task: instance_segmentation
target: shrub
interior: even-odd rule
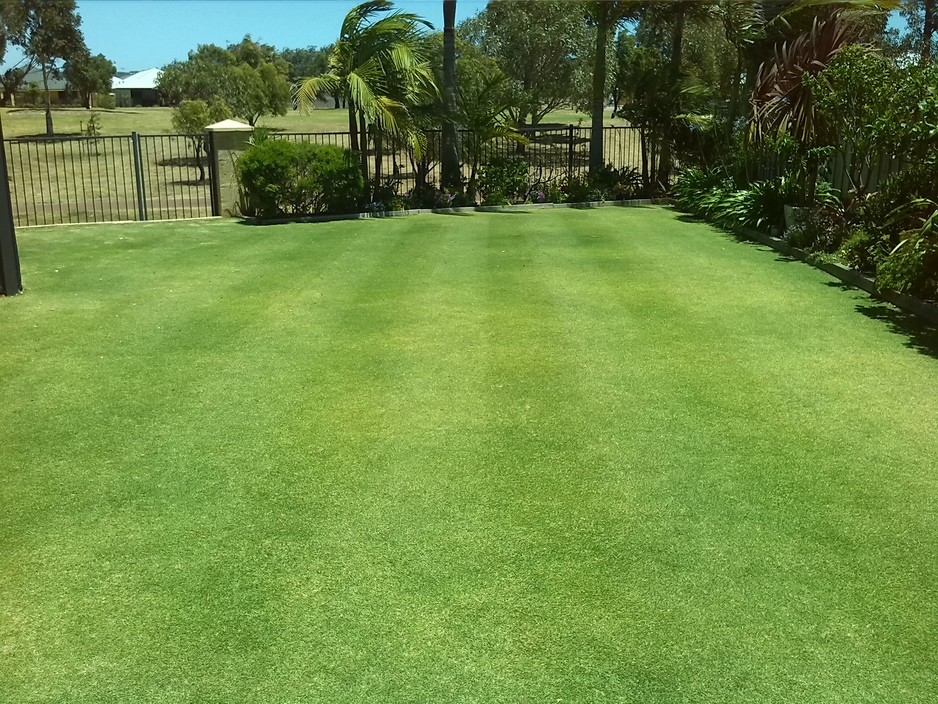
[[[705,171],[700,169],[692,168],[683,172],[672,188],[672,192],[676,205],[681,209],[699,216],[705,216],[703,200],[713,189],[721,185],[725,180],[722,173],[718,171]]]
[[[640,171],[631,167],[616,168],[607,163],[599,172],[588,177],[589,182],[594,189],[601,191],[604,197],[599,200],[626,200],[638,197],[645,191]]]
[[[626,200],[639,197],[646,193],[640,171],[630,167],[616,168],[611,165],[607,165],[596,174],[575,175],[565,180],[560,188],[567,202],[597,202],[609,200]]]
[[[604,200],[603,194],[600,190],[593,187],[586,175],[575,175],[564,180],[561,189],[564,195],[565,201],[573,203],[601,201]]]
[[[117,103],[115,96],[111,94],[102,94],[104,93],[96,95],[96,104],[99,109],[112,110],[116,109]]]
[[[866,273],[875,273],[877,266],[876,250],[878,243],[869,233],[862,229],[856,229],[844,242],[840,251],[840,256],[844,263],[853,268]]]
[[[887,289],[928,299],[938,298],[938,238],[916,233],[901,241],[879,266],[876,279],[877,286],[881,289]]]
[[[747,215],[747,225],[761,230],[776,231],[784,229],[785,221],[784,212],[785,206],[788,202],[787,180],[783,177],[770,180],[753,183],[750,189],[750,196],[749,211]]]
[[[404,193],[401,197],[404,209],[417,209],[424,208],[435,209],[470,206],[475,204],[464,193],[454,193],[436,188],[428,184],[416,187],[410,191]]]
[[[813,252],[822,252],[833,253],[838,251],[843,243],[850,238],[856,227],[849,214],[839,205],[825,205],[809,212],[800,226],[793,228],[786,235],[786,240],[793,246]]]
[[[334,214],[354,212],[362,206],[365,193],[365,185],[359,161],[354,153],[334,146],[294,143],[274,139],[270,139],[253,146],[242,155],[237,164],[237,171],[243,194],[243,214],[267,218],[289,215]]]
[[[482,166],[479,173],[478,188],[485,205],[502,205],[526,201],[531,187],[530,168],[529,164],[524,160],[510,157],[496,157]]]
[[[891,249],[900,242],[900,232],[918,229],[921,224],[920,214],[908,208],[909,204],[919,199],[938,200],[938,163],[921,162],[910,166],[885,180],[879,190],[866,198],[859,207],[857,216],[859,224],[875,238],[887,244],[887,249]]]

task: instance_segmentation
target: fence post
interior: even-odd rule
[[[568,172],[568,179],[572,179],[574,168],[574,129],[573,125],[568,125],[568,164],[567,168]]]
[[[221,201],[219,171],[215,155],[217,151],[215,132],[208,129],[207,133],[209,172],[210,186],[211,210],[212,216],[221,217]]]
[[[225,217],[250,214],[241,212],[241,195],[235,168],[238,157],[249,147],[248,143],[255,129],[249,125],[229,119],[205,127],[209,135],[211,153],[210,158],[210,172],[214,181],[212,185],[213,198],[217,203],[213,202],[213,214]]]
[[[0,193],[0,295],[12,296],[22,292],[22,282],[18,251],[16,240],[6,154],[6,150],[2,132],[2,126],[0,126],[0,181],[2,181],[2,193]]]
[[[140,136],[135,130],[131,135],[137,198],[138,214],[139,221],[147,221],[146,194],[142,163],[142,158],[140,142]]]

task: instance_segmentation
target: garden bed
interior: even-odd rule
[[[580,209],[587,209],[611,207],[634,207],[655,205],[661,201],[654,199],[633,199],[613,201],[599,201],[576,203],[529,203],[509,205],[483,205],[446,208],[426,208],[391,211],[367,212],[335,215],[301,216],[290,218],[273,218],[269,219],[245,217],[241,221],[253,225],[268,225],[294,223],[309,223],[391,218],[430,214],[460,214],[476,212],[507,212],[523,210]]]

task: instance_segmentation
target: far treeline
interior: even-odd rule
[[[681,135],[703,129],[730,134],[740,120],[753,116],[753,95],[767,95],[766,77],[779,62],[779,50],[835,14],[850,27],[850,41],[888,57],[927,64],[934,58],[935,0],[739,0],[643,2],[632,0],[491,0],[482,12],[456,25],[457,0],[441,0],[445,26],[439,32],[423,17],[397,10],[389,0],[370,0],[349,12],[333,45],[281,50],[249,37],[229,46],[199,45],[185,59],[165,66],[158,86],[163,100],[177,107],[173,125],[187,133],[201,131],[207,121],[239,116],[253,126],[263,115],[281,115],[295,107],[307,110],[318,103],[347,111],[351,147],[357,151],[365,139],[402,138],[418,146],[429,129],[441,131],[444,184],[455,187],[462,178],[459,160],[473,157],[455,143],[458,127],[479,134],[512,134],[527,126],[538,126],[551,111],[565,106],[591,115],[590,166],[602,168],[604,109],[655,135],[651,169],[656,180],[667,184]],[[10,44],[23,50],[24,60],[1,75],[5,98],[16,92],[29,69],[42,69],[47,134],[54,134],[47,81],[61,75],[89,107],[96,93],[108,94],[115,66],[102,55],[91,55],[84,42],[75,0],[4,0],[0,5],[0,56]],[[888,26],[887,18],[898,11],[906,23],[903,31]]]
[[[347,110],[350,145],[357,152],[366,139],[401,138],[419,144],[429,130],[442,132],[443,184],[456,188],[463,177],[458,161],[473,157],[453,144],[459,127],[477,134],[504,134],[540,124],[551,111],[567,106],[591,116],[590,165],[595,169],[603,167],[602,127],[605,109],[656,136],[650,169],[656,182],[668,183],[679,141],[703,129],[729,135],[740,120],[752,117],[755,93],[766,94],[765,78],[777,63],[780,49],[834,15],[851,29],[842,37],[892,59],[928,63],[934,58],[935,0],[860,0],[832,2],[813,0],[742,0],[643,2],[628,0],[541,0],[534,2],[491,0],[481,13],[455,24],[457,0],[442,0],[444,27],[438,32],[427,19],[396,9],[389,0],[372,0],[353,9],[345,19],[334,45],[285,50],[254,42],[249,36],[225,48],[202,44],[185,60],[166,66],[159,86],[166,101],[180,106],[179,128],[190,132],[203,120],[235,116],[254,125],[261,116],[324,105]],[[888,26],[888,17],[898,12],[906,22],[903,31]]]

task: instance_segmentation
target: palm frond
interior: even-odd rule
[[[318,99],[324,94],[329,93],[334,95],[338,93],[341,82],[340,77],[332,73],[328,73],[321,76],[310,78],[294,86],[294,93],[301,110],[306,111],[310,110]]]

